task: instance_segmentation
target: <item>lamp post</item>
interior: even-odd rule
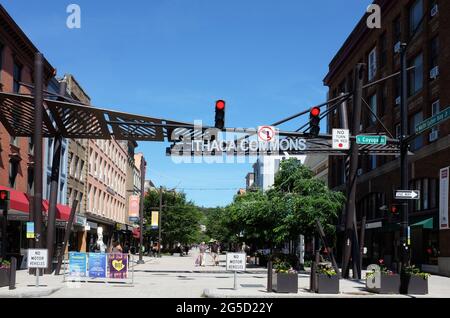
[[[161,185],[160,188],[160,198],[159,207],[158,224],[158,257],[161,257],[161,225],[162,203],[163,198],[162,195],[162,191],[163,189]]]
[[[144,264],[143,257],[143,228],[144,206],[144,195],[145,179],[145,175],[146,165],[143,157],[142,156],[140,169],[141,171],[141,186],[140,195],[141,193],[140,200],[140,211],[139,209],[140,215],[139,217],[140,221],[140,235],[139,254],[139,259],[136,264]]]

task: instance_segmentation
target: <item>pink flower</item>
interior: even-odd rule
[[[384,264],[384,260],[382,259],[380,259],[379,262],[379,264]]]

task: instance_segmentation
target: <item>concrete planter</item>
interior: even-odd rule
[[[10,278],[10,270],[8,269],[0,269],[0,287],[2,287],[9,286]]]
[[[272,290],[278,293],[298,293],[298,274],[282,273],[273,273],[272,280]]]
[[[424,295],[428,294],[428,279],[425,279],[421,277],[413,275],[410,275],[408,279],[408,294],[419,295]]]
[[[329,276],[325,274],[318,274],[317,277],[318,277],[317,282],[318,282],[317,286],[317,290],[316,292],[320,294],[339,294],[339,279],[337,275]]]
[[[383,273],[379,273],[379,278],[375,278],[375,276],[369,277],[366,280],[366,285],[367,289],[371,292],[382,294],[400,294],[400,275],[396,274],[388,275]],[[379,279],[379,285],[372,282],[372,281]],[[374,285],[378,285],[377,287],[369,287]],[[372,284],[368,284],[369,280]]]

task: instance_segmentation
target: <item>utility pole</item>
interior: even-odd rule
[[[146,166],[144,159],[144,156],[142,156],[140,166],[141,176],[141,180],[140,211],[140,236],[139,255],[139,259],[137,263],[138,264],[144,264],[143,257],[143,234],[144,236],[143,229],[144,207],[144,194]]]
[[[34,69],[34,80],[35,84],[34,91],[34,132],[33,136],[34,150],[34,206],[33,204],[34,211],[33,216],[34,216],[36,243],[35,244],[35,248],[42,248],[42,204],[43,176],[42,158],[43,154],[42,148],[43,136],[42,128],[43,118],[43,87],[44,83],[43,72],[43,54],[39,52],[35,54]]]
[[[158,257],[161,257],[161,246],[162,248],[161,241],[161,222],[162,218],[161,214],[162,214],[163,188],[164,187],[160,186],[160,199],[159,208],[159,212],[158,219],[159,217],[158,224],[159,233],[158,236]]]
[[[349,176],[347,184],[347,188],[346,219],[344,241],[344,250],[342,262],[342,278],[349,278],[350,259],[351,255],[353,264],[357,261],[357,273],[353,273],[353,278],[360,278],[359,261],[359,248],[357,240],[356,217],[356,184],[358,164],[358,146],[355,139],[351,141],[350,159]],[[352,135],[355,136],[360,133],[361,113],[362,87],[364,75],[364,64],[357,64],[355,71],[355,81],[353,99],[353,118]]]
[[[400,82],[401,90],[400,113],[401,120],[400,125],[400,168],[401,190],[409,190],[409,186],[408,182],[409,178],[408,171],[408,152],[409,144],[407,140],[408,136],[408,104],[407,100],[408,96],[407,73],[407,56],[406,52],[407,48],[407,43],[402,43],[400,49],[401,67]],[[407,237],[409,218],[408,219],[409,207],[408,200],[401,205],[401,214],[402,218],[401,222],[400,249],[400,258],[399,269],[403,277],[405,267],[409,262],[409,251]],[[405,286],[402,283],[403,292]]]

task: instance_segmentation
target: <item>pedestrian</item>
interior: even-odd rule
[[[211,246],[211,255],[213,260],[213,264],[214,266],[218,266],[219,264],[219,253],[220,247],[218,241],[215,241]]]
[[[202,242],[199,246],[200,256],[199,254],[200,258],[199,265],[202,266],[206,266],[206,259],[205,255],[207,248],[207,244],[206,246],[205,242]]]
[[[123,251],[123,249],[119,242],[120,241],[115,241],[113,244],[112,253],[122,253]]]

